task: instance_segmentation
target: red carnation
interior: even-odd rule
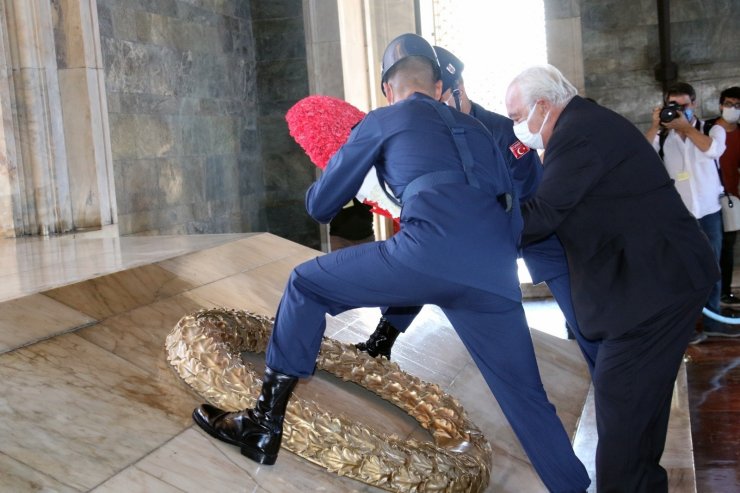
[[[330,159],[347,140],[351,130],[366,114],[345,101],[333,97],[320,95],[314,95],[303,98],[288,110],[286,117],[290,134],[304,150],[314,164],[323,170]]]

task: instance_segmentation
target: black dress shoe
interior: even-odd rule
[[[391,350],[400,332],[389,322],[385,318],[381,318],[378,325],[373,333],[369,337],[367,341],[355,344],[356,348],[361,351],[366,352],[372,357],[383,356],[390,360]]]
[[[192,416],[196,424],[214,438],[239,447],[243,455],[261,464],[271,465],[276,462],[281,443],[284,416],[288,400],[298,379],[272,370],[268,366],[265,371],[262,389],[255,408],[236,412],[228,412],[208,404],[204,404],[194,410]]]

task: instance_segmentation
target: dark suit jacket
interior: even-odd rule
[[[696,221],[683,204],[656,152],[635,126],[618,114],[576,96],[564,109],[556,123],[545,153],[543,179],[535,197],[522,206],[525,223],[523,238],[525,244],[555,232],[563,243],[569,263],[574,308],[583,333],[589,339],[611,339],[622,335],[661,313],[680,296],[713,285],[719,278],[718,265],[707,239]]]

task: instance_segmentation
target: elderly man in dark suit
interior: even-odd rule
[[[620,115],[577,96],[577,89],[553,66],[543,66],[526,69],[511,82],[505,100],[518,139],[533,148],[546,149],[543,178],[535,197],[523,204],[524,227],[522,240],[525,245],[556,232],[564,247],[569,263],[574,309],[585,338],[601,342],[593,375],[599,441],[596,454],[598,492],[668,492],[667,475],[659,463],[664,447],[674,381],[694,326],[719,271],[708,240],[682,202],[658,156],[637,128]]]

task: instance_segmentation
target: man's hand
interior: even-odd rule
[[[669,122],[662,122],[662,125],[666,128],[678,131],[685,134],[689,132],[693,127],[691,123],[687,120],[683,112],[678,112],[679,117]]]
[[[652,124],[651,128],[658,129],[660,128],[660,113],[663,107],[662,106],[658,106],[654,108],[652,115]]]

